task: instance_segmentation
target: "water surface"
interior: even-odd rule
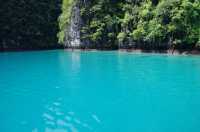
[[[83,52],[77,51],[73,52],[60,50],[56,51],[28,52],[6,53],[0,53],[0,132],[200,132],[200,56],[176,56],[157,54],[135,54],[131,53],[114,51],[96,52]]]

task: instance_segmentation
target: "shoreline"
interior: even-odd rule
[[[136,49],[125,49],[126,52],[130,52],[141,53],[150,53],[163,54],[178,55],[200,55],[200,51],[198,50],[183,50],[175,49],[161,50],[150,50]],[[120,49],[120,51],[124,51],[124,49]]]
[[[136,49],[112,49],[114,50],[110,49],[89,49],[73,48],[75,49],[71,48],[67,48],[63,50],[68,51],[119,51],[126,52],[141,53],[149,53],[162,54],[177,55],[200,55],[200,50],[182,50],[174,49],[176,50],[171,49],[165,50],[152,50]]]
[[[125,52],[142,53],[150,53],[161,54],[178,55],[200,55],[200,50],[195,49],[191,50],[184,50],[176,49],[172,50],[174,49],[162,50],[153,50],[137,49],[124,49],[126,48],[122,49],[100,49],[90,48],[86,49],[78,48],[51,48],[49,49],[27,49],[29,50],[18,49],[6,50],[0,51],[0,53],[13,52],[23,52],[40,51],[49,51],[56,50],[73,51],[121,51]]]

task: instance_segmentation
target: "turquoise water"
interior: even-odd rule
[[[135,54],[131,53],[114,51],[96,52],[81,52],[77,51],[73,52],[60,50],[56,51],[25,52],[11,53],[0,53],[0,132],[200,132],[200,56],[174,56],[157,54]]]

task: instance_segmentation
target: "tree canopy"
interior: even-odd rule
[[[171,47],[188,49],[193,48],[200,48],[200,0],[61,0],[17,0],[8,0],[0,3],[0,50],[7,49],[35,49],[56,48],[62,46],[57,43],[64,43],[65,34],[71,21],[72,9],[76,2],[80,2],[81,26],[81,42],[85,43],[89,43],[90,46],[97,48],[111,48],[115,49],[122,47],[148,48],[153,49],[157,48],[162,49],[167,49]]]
[[[103,47],[107,47],[116,48],[119,46],[119,43],[123,43],[124,46],[129,45],[133,45],[137,48],[145,47],[148,48],[163,48],[165,49],[170,47],[183,48],[194,48],[200,46],[200,0],[86,0],[86,3],[82,3],[81,8],[82,25],[81,32],[81,37],[82,41],[90,41],[91,45]],[[70,18],[69,11],[73,5],[68,1],[67,5],[66,3],[67,0],[64,0],[63,5],[63,12],[60,18],[60,32],[64,31],[62,22],[67,25]],[[59,36],[62,44],[62,35]]]
[[[61,0],[10,0],[0,1],[0,50],[15,49],[34,49],[53,48],[58,47],[56,33],[57,35],[58,29],[58,25],[57,20],[59,13],[60,15],[61,8],[60,10]]]

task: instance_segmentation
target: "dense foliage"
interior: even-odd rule
[[[81,37],[82,42],[90,42],[92,46],[98,47],[98,46],[106,48],[131,47],[140,48],[157,49],[155,48],[163,49],[167,49],[172,47],[179,48],[195,48],[200,46],[200,0],[83,0],[78,1],[83,1],[80,6],[81,8],[81,16],[82,20]],[[70,11],[73,5],[73,0],[64,0],[62,10],[63,8],[63,12],[60,18],[60,27],[61,31],[59,35],[60,42],[63,42],[64,35],[64,31],[69,23],[70,15]]]
[[[61,1],[59,0],[5,0],[0,2],[0,50],[17,49],[36,49],[53,48],[58,47],[56,33],[57,35],[58,29],[57,19],[60,12],[60,6]]]

